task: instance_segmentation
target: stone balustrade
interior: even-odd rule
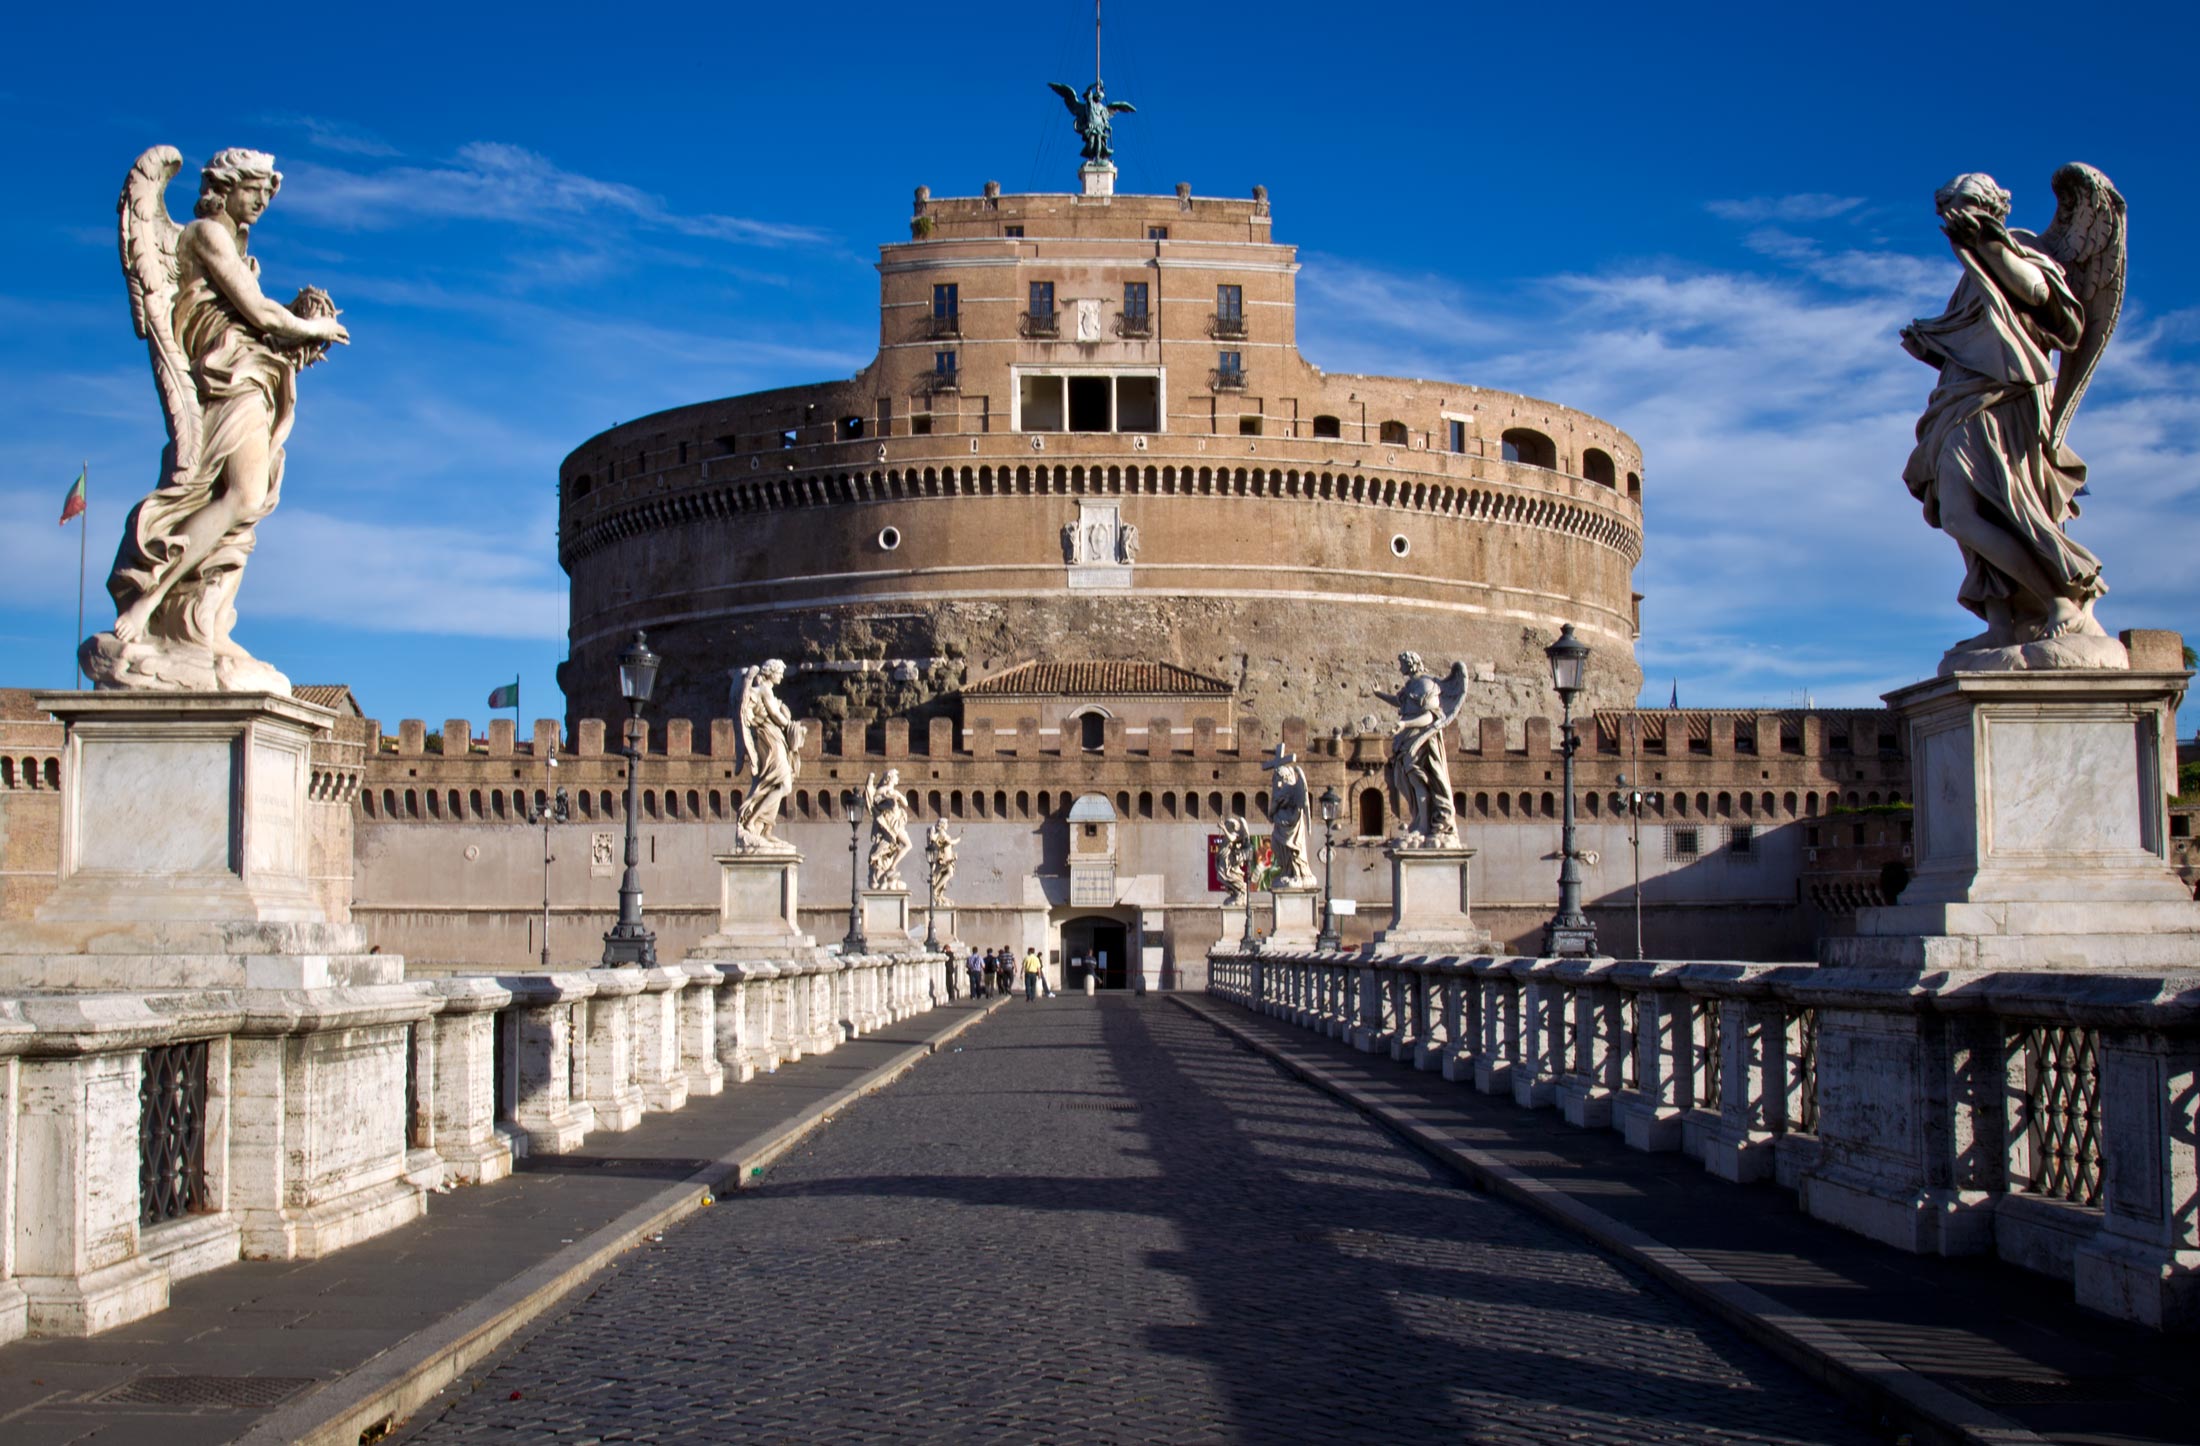
[[[1978,970],[1903,974],[1794,965],[1235,951],[1213,954],[1209,994],[1532,1108],[1555,1108],[1575,1127],[1615,1130],[1633,1149],[1682,1152],[1725,1180],[1774,1181],[1794,1191],[1806,1213],[1914,1252],[1991,1255],[2071,1283],[2081,1305],[2163,1329],[2200,1326],[2200,1133],[2192,1104],[2200,1089],[2200,974]]]
[[[515,1155],[570,1153],[594,1131],[618,1130],[946,1002],[942,956],[917,953],[854,956],[808,951],[782,960],[467,976],[315,990],[198,990],[156,994],[76,992],[0,997],[0,1341],[31,1335],[89,1335],[166,1308],[172,1282],[241,1259],[317,1257],[421,1215],[440,1190],[493,1183],[512,1173]]]

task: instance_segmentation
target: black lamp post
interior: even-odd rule
[[[1558,639],[1545,650],[1551,666],[1553,683],[1562,703],[1563,798],[1559,912],[1545,929],[1545,954],[1552,957],[1587,956],[1596,952],[1595,931],[1581,906],[1581,880],[1576,835],[1574,758],[1580,744],[1571,719],[1572,700],[1582,690],[1585,665],[1591,650],[1575,637],[1573,625],[1565,624]]]
[[[1316,943],[1318,950],[1333,951],[1342,947],[1334,909],[1333,873],[1334,829],[1341,810],[1341,799],[1333,785],[1326,788],[1318,801],[1324,828],[1324,876],[1323,919]]]
[[[570,822],[571,810],[567,789],[559,784],[547,806],[540,801],[534,806],[531,821],[543,827],[543,888],[540,966],[545,972],[551,968],[549,939],[551,916],[551,868],[554,858],[551,848],[551,829],[553,824],[562,825]],[[547,770],[554,779],[558,760],[554,753],[547,759]]]
[[[939,846],[937,836],[927,831],[925,846],[927,859],[927,877],[928,887],[926,948],[928,952],[938,952],[939,942],[936,931],[937,889],[937,857]]]
[[[843,941],[843,954],[851,956],[868,953],[868,943],[864,932],[861,895],[863,871],[860,853],[859,830],[866,813],[863,796],[851,788],[842,794],[844,813],[851,829],[850,854],[851,859],[850,918],[849,930]]]
[[[605,937],[602,964],[607,967],[634,965],[653,968],[656,963],[654,934],[642,923],[637,824],[638,802],[638,769],[641,756],[637,726],[652,693],[661,657],[648,648],[645,633],[637,631],[634,641],[619,654],[620,686],[631,712],[622,751],[627,761],[625,801],[625,865],[619,895],[619,919]]]
[[[1640,848],[1640,820],[1644,809],[1660,807],[1661,794],[1644,790],[1638,780],[1631,786],[1627,775],[1623,773],[1617,779],[1623,791],[1621,795],[1630,816],[1630,840],[1633,857],[1635,934],[1634,958],[1645,958]]]

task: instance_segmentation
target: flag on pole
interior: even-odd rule
[[[492,709],[512,708],[516,710],[519,705],[519,682],[516,677],[511,684],[495,688],[488,697],[488,706]]]
[[[88,467],[81,469],[79,476],[71,485],[66,495],[57,525],[65,525],[75,518],[84,514],[88,508],[86,490]]]

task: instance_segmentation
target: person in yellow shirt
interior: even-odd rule
[[[1022,962],[1022,966],[1025,979],[1025,997],[1028,1002],[1037,999],[1037,992],[1043,980],[1043,962],[1035,947],[1029,947]]]

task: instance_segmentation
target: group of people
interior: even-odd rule
[[[962,961],[962,971],[967,977],[970,998],[977,999],[1007,993],[1013,988],[1016,976],[1023,975],[1026,999],[1036,999],[1043,993],[1050,996],[1055,992],[1045,977],[1043,961],[1036,948],[1028,948],[1020,961],[1009,948],[989,948],[982,953],[972,946]],[[951,964],[948,976],[953,979],[955,971]]]

